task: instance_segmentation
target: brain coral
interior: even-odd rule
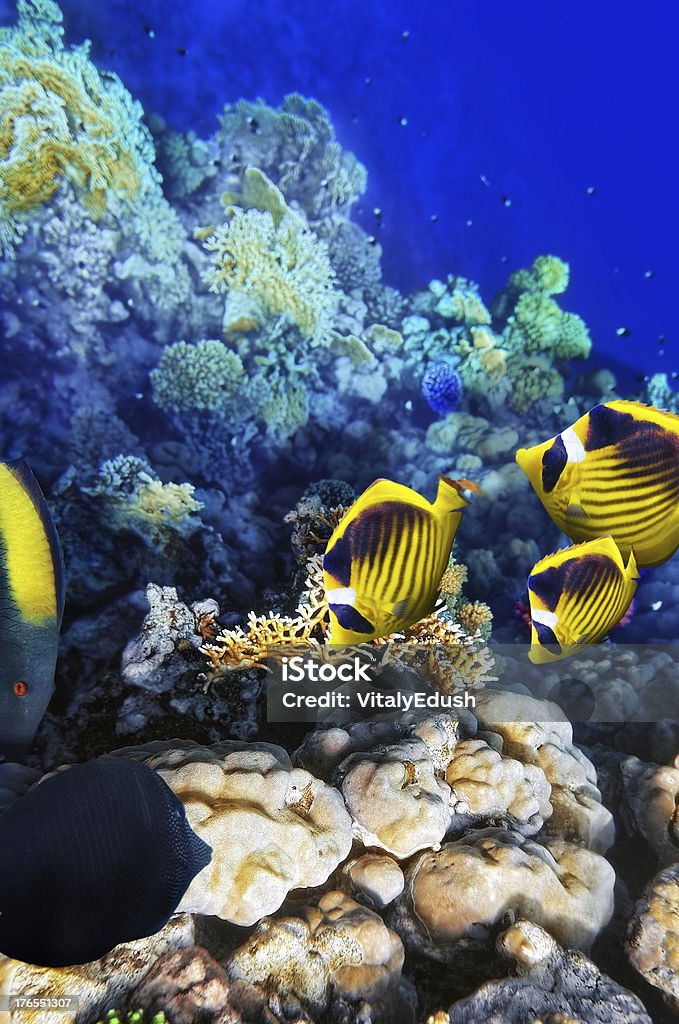
[[[139,193],[146,168],[153,164],[154,152],[150,134],[142,122],[143,111],[114,74],[101,75],[88,58],[89,43],[70,50],[63,49],[62,13],[52,0],[18,0],[18,26],[0,30],[0,237],[6,248],[21,232],[21,223],[32,210],[50,201],[63,178],[73,183],[92,216],[101,216],[113,195],[123,199]]]

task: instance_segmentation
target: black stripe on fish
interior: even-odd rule
[[[329,602],[329,607],[334,614],[341,627],[352,632],[370,634],[375,631],[375,627],[352,606],[345,604],[333,604]]]
[[[552,445],[544,453],[542,459],[542,486],[545,493],[551,493],[558,482],[568,461],[567,453],[565,445],[560,435],[557,435]]]
[[[626,441],[633,435],[641,422],[628,413],[623,413],[601,404],[590,410],[589,415],[587,435],[584,445],[585,450],[589,452]]]
[[[344,534],[336,540],[332,547],[327,550],[323,558],[323,569],[336,580],[342,587],[349,588],[351,580],[351,542],[350,531],[353,524],[349,524]]]
[[[533,625],[536,632],[539,644],[544,647],[553,648],[552,653],[557,654],[561,653],[561,647],[552,628],[542,623],[534,622]]]

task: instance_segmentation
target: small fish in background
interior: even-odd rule
[[[189,827],[183,805],[159,775],[144,764],[121,757],[106,755],[52,775],[20,797],[0,816],[0,952],[13,959],[48,967],[63,967],[99,959],[120,943],[152,935],[164,926],[174,912],[193,878],[210,862],[212,851]]]
[[[377,480],[354,502],[329,539],[323,561],[324,579],[331,620],[330,644],[349,645],[376,639],[404,629],[418,621],[433,610],[441,578],[446,567],[462,510],[469,505],[462,490],[479,490],[478,486],[466,480],[454,481],[440,474],[437,496],[433,504],[409,487],[384,479]]]
[[[654,567],[668,560],[679,546],[679,416],[633,401],[615,400],[595,407],[555,437],[530,449],[520,449],[515,457],[555,524],[574,541],[584,541],[610,534],[626,558],[633,549],[639,567]]]
[[[531,647],[528,658],[536,664],[557,660],[571,655],[586,645],[599,642],[628,612],[636,590],[638,578],[634,554],[630,553],[626,565],[620,551],[612,537],[608,536],[560,550],[539,561],[534,567],[528,579],[528,589],[531,619]]]
[[[0,753],[12,757],[20,756],[30,745],[52,695],[60,629],[64,604],[64,575],[62,554],[56,530],[37,480],[24,460],[0,463]]]

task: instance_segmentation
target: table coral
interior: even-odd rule
[[[191,883],[179,908],[202,914],[212,914],[239,925],[250,925],[278,909],[290,890],[321,885],[348,854],[351,847],[351,821],[339,793],[303,769],[293,767],[285,750],[273,744],[226,741],[207,747],[192,742],[176,740],[126,748],[116,753],[142,760],[157,771],[184,804],[191,828],[214,849],[211,864]]]

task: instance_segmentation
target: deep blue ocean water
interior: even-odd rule
[[[676,126],[679,122],[679,94],[674,67],[679,8],[671,3],[572,2],[566,5],[435,0],[417,5],[401,0],[342,0],[338,3],[228,0],[179,3],[63,0],[67,40],[72,43],[91,37],[95,62],[116,71],[147,110],[162,115],[173,128],[211,135],[225,102],[260,96],[274,106],[291,90],[315,97],[329,109],[340,144],[354,152],[369,169],[369,188],[357,214],[363,226],[375,233],[383,246],[384,279],[405,291],[452,272],[477,280],[488,302],[512,269],[527,265],[540,253],[553,252],[571,263],[571,284],[563,306],[583,316],[592,331],[596,361],[625,363],[635,374],[679,371],[679,345],[674,306],[677,277],[676,241],[679,227]],[[13,5],[3,0],[0,11],[3,22],[14,21]]]

